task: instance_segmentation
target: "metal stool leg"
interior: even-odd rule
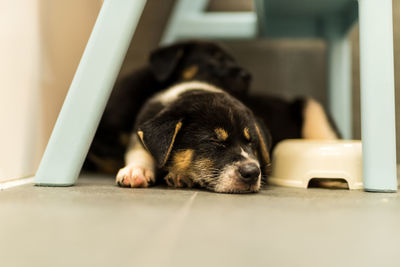
[[[396,164],[395,108],[394,91],[393,35],[392,16],[392,0],[359,0],[360,45],[361,98],[362,131],[363,153],[363,178],[365,191],[388,192],[395,192],[397,189]]]
[[[34,180],[36,185],[55,186],[66,186],[73,185],[78,176],[88,149],[92,140],[122,63],[146,1],[142,0],[105,0],[100,12],[88,43],[67,95]]]

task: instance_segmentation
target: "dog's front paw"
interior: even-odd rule
[[[134,188],[139,187],[147,187],[153,184],[155,180],[155,177],[154,172],[152,169],[140,166],[137,166],[129,165],[125,167],[121,169],[120,169],[116,177],[116,182],[119,186],[126,187],[130,187]]]
[[[175,174],[171,172],[169,172],[164,178],[167,183],[169,186],[173,186],[178,188],[187,187],[192,187],[193,185],[193,184],[192,180],[188,178],[178,174]]]

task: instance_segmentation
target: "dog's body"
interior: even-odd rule
[[[320,104],[312,99],[298,99],[292,102],[269,96],[252,96],[247,94],[251,76],[242,68],[220,47],[212,43],[204,42],[185,42],[156,50],[150,57],[150,64],[118,84],[112,94],[87,158],[86,165],[95,166],[97,170],[116,173],[118,169],[117,184],[126,187],[146,187],[155,183],[158,177],[164,176],[167,183],[172,186],[179,187],[196,185],[218,192],[234,192],[238,193],[258,191],[268,174],[270,163],[270,150],[279,141],[289,138],[336,139],[339,135],[334,126]]]
[[[117,183],[122,186],[131,187],[147,187],[155,182],[157,170],[164,171],[166,181],[170,186],[180,187],[196,185],[218,192],[231,193],[257,192],[260,188],[269,172],[270,162],[270,149],[274,145],[268,129],[264,127],[264,123],[257,120],[252,111],[241,102],[221,89],[203,82],[186,82],[174,86],[154,96],[145,104],[136,121],[135,132],[131,138],[131,143],[125,158],[126,166],[120,170],[117,176]],[[337,135],[328,118],[319,103],[311,99],[301,99],[291,102],[269,98],[255,98],[261,100],[262,108],[255,103],[256,100],[250,97],[246,100],[253,103],[256,112],[260,115],[264,114],[264,120],[278,140],[285,137],[289,138],[336,139]],[[271,111],[279,116],[271,116]]]

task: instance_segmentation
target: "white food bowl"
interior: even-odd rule
[[[273,152],[272,167],[272,172],[268,180],[270,184],[282,186],[307,188],[312,179],[317,179],[320,181],[329,181],[341,179],[346,181],[349,189],[363,189],[362,176],[362,150],[361,141],[357,140],[317,140],[295,139],[289,139],[281,142],[276,146]]]

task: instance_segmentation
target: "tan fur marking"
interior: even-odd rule
[[[257,124],[255,124],[255,127],[257,135],[259,139],[261,150],[260,148],[262,157],[264,159],[266,166],[267,170],[264,171],[269,172],[270,162],[270,158],[268,150],[264,140],[262,136],[259,128]]]
[[[144,135],[143,131],[138,131],[137,134],[138,135],[140,139],[142,144],[146,150],[148,150],[144,141]]]
[[[307,102],[303,112],[304,121],[302,131],[302,137],[306,139],[328,139],[326,140],[338,139],[338,137],[334,131],[331,126],[324,110],[320,103],[319,103],[313,99],[309,99]]]
[[[227,132],[223,129],[221,128],[218,128],[214,129],[214,130],[217,135],[218,140],[225,141],[228,137],[229,136]]]
[[[190,66],[184,69],[184,71],[182,73],[182,78],[186,80],[190,80],[191,79],[197,74],[198,70],[199,69],[197,65],[193,65],[191,66]]]
[[[177,134],[181,128],[182,126],[182,122],[178,122],[176,125],[174,133],[168,149],[164,159],[161,166],[164,166],[169,157],[170,153],[171,153],[174,142]]]
[[[249,128],[245,127],[243,131],[244,137],[248,140],[250,140]]]
[[[144,144],[144,140],[143,131],[138,131],[137,133],[142,143]]]
[[[193,182],[190,177],[184,174],[176,174],[172,172],[169,172],[164,178],[164,179],[167,183],[169,186],[173,186],[179,188],[185,187],[189,187],[189,188],[193,186]]]
[[[184,150],[177,152],[173,155],[173,159],[172,163],[168,168],[168,174],[163,178],[169,186],[182,187],[192,187],[193,185],[191,169],[192,161],[194,150],[188,149],[189,150]]]
[[[173,168],[175,169],[179,172],[186,170],[190,165],[192,161],[194,151],[190,149],[182,151],[180,151],[175,154],[173,158]]]

